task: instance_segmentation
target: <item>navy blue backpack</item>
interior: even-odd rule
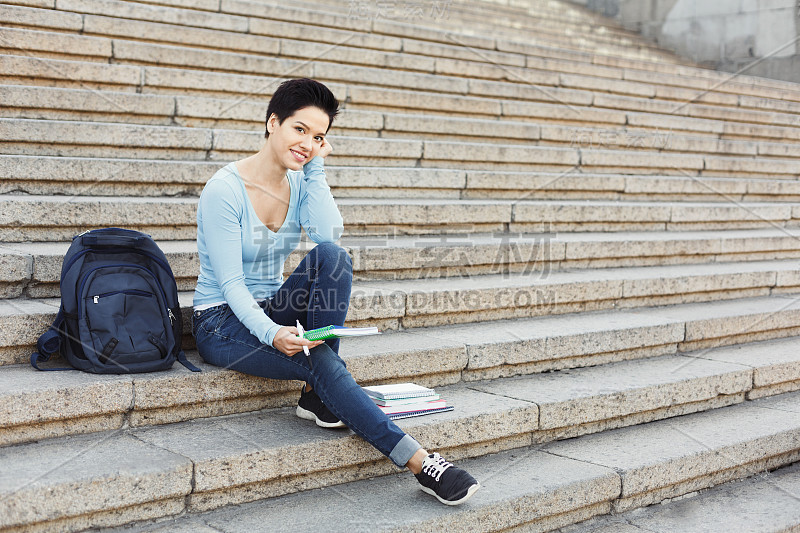
[[[85,232],[75,237],[64,258],[60,280],[61,306],[52,326],[37,341],[37,351],[31,355],[31,365],[40,370],[66,370],[38,367],[58,352],[76,369],[99,374],[121,374],[169,370],[177,359],[192,371],[200,371],[188,362],[181,348],[182,322],[176,282],[166,257],[150,236],[136,231],[117,228],[105,228]]]

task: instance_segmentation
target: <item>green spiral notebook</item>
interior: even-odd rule
[[[303,338],[311,341],[324,340],[335,338],[349,337],[370,335],[381,334],[377,327],[354,328],[333,325],[306,331],[304,332]]]

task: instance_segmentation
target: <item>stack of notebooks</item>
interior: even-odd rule
[[[364,391],[389,418],[394,420],[454,410],[433,389],[420,386],[413,383],[363,387]]]

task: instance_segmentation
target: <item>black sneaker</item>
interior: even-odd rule
[[[316,425],[325,428],[341,428],[346,427],[323,403],[314,390],[306,392],[304,386],[301,390],[301,394],[296,411],[296,415],[302,419],[315,421]]]
[[[464,470],[455,466],[441,457],[438,453],[431,453],[424,459],[421,472],[415,475],[421,486],[421,490],[434,496],[442,503],[448,505],[459,505],[471,497],[480,487],[479,482]]]

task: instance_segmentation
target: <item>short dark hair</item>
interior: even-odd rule
[[[329,117],[329,124],[326,134],[332,125],[335,117],[338,113],[339,102],[331,91],[323,83],[307,78],[300,78],[283,81],[273,95],[268,105],[265,124],[265,138],[270,136],[266,124],[273,113],[277,116],[278,123],[282,124],[285,119],[293,115],[297,110],[307,107],[317,107],[324,111]]]

